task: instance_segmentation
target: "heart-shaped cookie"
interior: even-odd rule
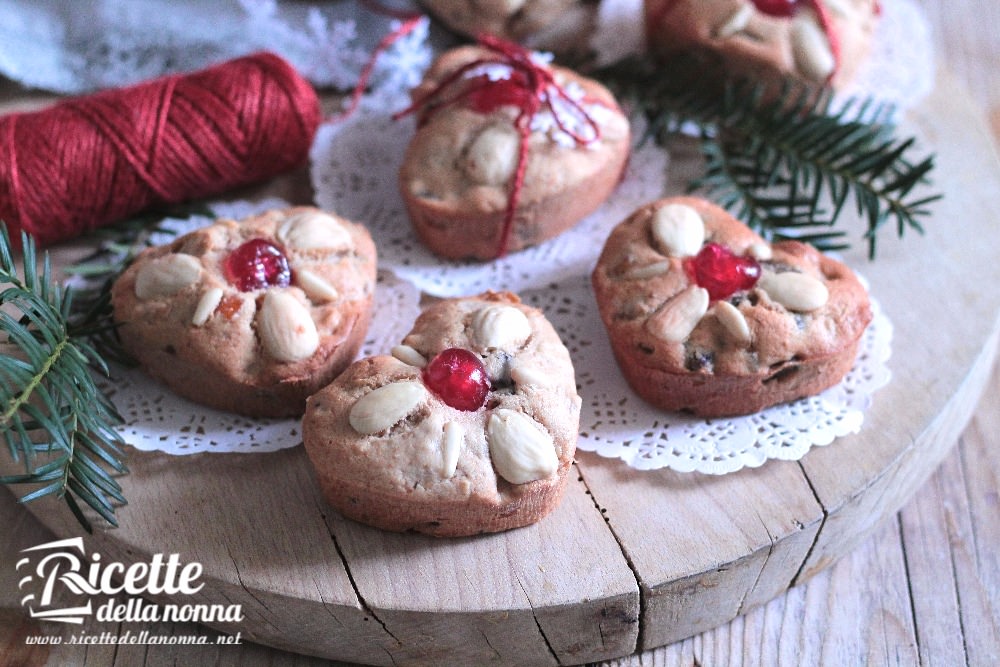
[[[544,315],[510,293],[486,293],[478,296],[440,301],[428,307],[393,354],[361,359],[309,400],[302,427],[304,444],[328,503],[349,518],[391,531],[412,530],[440,536],[455,536],[507,530],[539,521],[559,503],[574,456],[581,404],[569,353]]]
[[[828,84],[839,89],[851,82],[868,56],[881,12],[879,0],[714,0],[645,0],[645,22],[648,50],[676,66],[695,64],[703,71],[698,83],[711,83],[714,75],[722,74],[764,84],[776,94],[790,80],[816,87]]]
[[[635,392],[652,404],[669,411],[683,410],[705,416],[727,416],[751,413],[776,404],[815,394],[839,382],[853,365],[859,341],[872,316],[868,294],[849,268],[801,242],[789,241],[770,244],[724,210],[696,197],[663,198],[638,210],[611,232],[591,278],[599,309],[620,368]]]
[[[144,251],[118,279],[112,289],[112,303],[123,346],[145,370],[181,396],[211,407],[257,417],[301,416],[307,396],[328,383],[352,361],[364,339],[370,319],[376,272],[376,255],[373,242],[365,227],[311,207],[269,211],[240,221],[222,220],[176,239],[171,243]]]

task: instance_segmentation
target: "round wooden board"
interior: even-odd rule
[[[154,553],[173,554],[204,565],[203,591],[176,601],[242,605],[246,620],[218,626],[246,639],[297,652],[368,664],[573,664],[621,656],[678,640],[725,622],[816,573],[853,548],[907,501],[954,444],[984,388],[1000,334],[1000,265],[994,255],[1000,244],[1000,170],[984,121],[947,75],[939,77],[936,92],[908,117],[903,131],[916,133],[938,156],[935,187],[948,195],[935,206],[924,236],[911,235],[900,243],[884,231],[877,262],[867,263],[862,247],[846,256],[866,277],[894,326],[891,384],[877,394],[860,433],[813,450],[799,462],[772,461],[759,468],[719,477],[663,471],[639,472],[592,454],[580,453],[563,503],[552,515],[534,526],[497,535],[451,540],[385,533],[345,520],[324,505],[302,447],[271,454],[173,456],[129,451],[130,475],[121,479],[129,505],[120,511],[121,529],[100,531],[86,539],[88,551],[99,551],[105,561],[148,562]],[[61,503],[45,500],[29,507],[59,537],[82,532]]]

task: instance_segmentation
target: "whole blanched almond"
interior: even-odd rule
[[[645,280],[668,273],[670,269],[670,261],[663,260],[640,266],[633,267],[625,271],[622,275],[623,280]]]
[[[311,356],[319,346],[319,335],[309,309],[287,291],[278,289],[271,289],[266,292],[260,309],[257,315],[257,330],[264,349],[271,357],[279,361],[290,362],[300,361]]]
[[[371,435],[387,430],[405,418],[427,398],[427,391],[422,383],[415,381],[400,381],[377,388],[361,397],[352,407],[348,416],[349,425],[360,434]]]
[[[521,484],[549,477],[557,471],[559,463],[552,437],[540,424],[533,419],[517,411],[506,409],[498,409],[491,414],[487,424],[487,439],[493,464],[499,475],[513,484]]]
[[[645,325],[648,331],[655,337],[671,343],[680,343],[686,340],[702,318],[707,312],[710,301],[708,292],[703,288],[691,285],[670,300],[656,313],[648,319]]]
[[[526,0],[498,0],[495,4],[499,5],[499,9],[501,9],[503,15],[510,16],[518,11],[526,4]]]
[[[790,36],[794,61],[799,72],[809,79],[818,82],[825,81],[834,71],[836,67],[836,60],[826,34],[818,18],[813,10],[804,8],[791,19]]]
[[[136,277],[134,290],[137,298],[144,300],[172,296],[196,282],[200,279],[202,269],[201,262],[196,258],[190,255],[178,253],[172,253],[152,260],[139,267]]]
[[[393,347],[391,351],[391,355],[405,364],[419,368],[423,368],[427,365],[427,361],[426,357],[413,347],[408,345],[401,344]]]
[[[726,330],[732,339],[739,344],[745,345],[751,342],[751,331],[745,317],[741,311],[730,303],[726,301],[718,301],[714,307],[714,312],[716,317]]]
[[[348,249],[353,246],[350,234],[341,222],[329,214],[319,211],[304,211],[292,215],[279,226],[276,236],[286,247],[297,250],[328,250],[335,251]]]
[[[531,385],[541,387],[548,386],[552,381],[551,377],[537,370],[519,363],[510,370],[510,379],[518,386]]]
[[[851,8],[846,0],[825,0],[826,7],[833,12],[843,17],[849,16],[851,12]]]
[[[469,145],[463,164],[463,169],[469,179],[476,183],[497,186],[506,184],[514,173],[518,161],[520,138],[513,129],[498,125],[493,125],[484,129]]]
[[[308,269],[300,268],[294,271],[295,282],[313,302],[320,303],[335,301],[339,298],[339,294],[335,287],[324,278],[316,273]]]
[[[532,332],[532,327],[526,315],[519,309],[511,306],[497,305],[490,305],[475,311],[472,316],[472,333],[473,339],[483,351],[494,349],[511,351],[529,338]]]
[[[223,295],[223,290],[218,287],[212,287],[204,292],[199,300],[192,318],[192,324],[199,327],[205,324],[221,302]]]
[[[737,8],[730,16],[715,28],[714,33],[715,37],[721,39],[726,39],[744,30],[747,26],[754,12],[754,5],[751,3],[744,3]]]
[[[442,473],[445,478],[451,478],[455,473],[462,446],[464,439],[464,428],[459,422],[446,422],[443,428],[442,447]]]
[[[653,241],[658,250],[666,255],[676,257],[684,257],[696,255],[703,245],[705,237],[705,229],[703,220],[696,210],[683,204],[670,203],[655,210],[651,223]]]
[[[803,312],[812,311],[825,305],[829,298],[829,292],[825,284],[820,280],[814,277],[803,273],[789,271],[780,273],[765,272],[758,281],[757,287],[767,293],[770,298],[790,311]]]
[[[767,242],[759,241],[750,245],[747,251],[748,255],[759,261],[768,261],[772,259],[773,255],[772,247]]]

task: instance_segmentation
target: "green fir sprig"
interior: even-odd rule
[[[73,293],[54,280],[47,252],[39,259],[33,239],[22,233],[23,272],[19,272],[8,230],[0,221],[0,339],[11,352],[0,355],[0,434],[13,461],[23,461],[25,473],[0,477],[3,485],[29,485],[35,488],[19,498],[23,503],[52,495],[62,498],[80,523],[89,531],[93,529],[80,504],[90,507],[111,525],[117,525],[116,508],[126,503],[116,476],[127,473],[122,449],[123,441],[115,429],[123,420],[96,380],[96,375],[108,375],[108,366],[88,340],[101,326],[95,321],[73,316]]]
[[[915,138],[896,138],[891,108],[863,99],[834,110],[832,93],[788,85],[780,90],[743,82],[728,82],[718,86],[708,83],[702,72],[681,67],[669,72],[644,61],[626,61],[605,68],[596,75],[647,120],[647,137],[662,143],[681,133],[697,136],[705,163],[703,173],[688,184],[689,192],[702,192],[770,240],[799,239],[825,250],[848,248],[846,232],[836,227],[849,201],[865,224],[869,257],[875,257],[879,231],[891,223],[901,238],[908,229],[922,232],[920,221],[940,195],[922,193],[935,164],[933,154],[914,160]]]
[[[0,227],[0,340],[17,354],[0,354],[0,433],[14,462],[23,461],[26,473],[0,477],[0,484],[35,487],[20,499],[25,503],[51,494],[63,498],[82,526],[91,532],[91,523],[81,509],[81,502],[95,511],[111,525],[117,526],[115,508],[127,502],[115,477],[127,473],[122,450],[123,441],[115,429],[123,420],[95,378],[109,375],[108,361],[131,366],[134,361],[124,352],[117,335],[111,304],[111,287],[118,276],[150,242],[153,233],[174,233],[159,226],[165,218],[215,217],[205,204],[194,203],[151,212],[91,232],[87,240],[95,249],[62,271],[75,279],[75,288],[64,287],[54,280],[47,253],[39,257],[32,237],[22,234],[23,276],[18,272],[15,255],[5,224]]]
[[[214,218],[215,214],[207,205],[195,202],[156,210],[121,221],[112,226],[99,228],[91,232],[86,240],[94,249],[74,263],[62,269],[65,274],[74,278],[74,299],[71,314],[81,334],[88,338],[105,360],[128,366],[134,365],[134,360],[127,355],[120,344],[114,324],[111,303],[111,287],[119,275],[128,267],[141,251],[151,246],[153,234],[173,235],[174,231],[161,225],[167,219],[186,219],[194,217]]]

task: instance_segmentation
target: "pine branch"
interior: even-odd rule
[[[678,133],[697,134],[705,164],[704,173],[687,185],[690,192],[701,191],[770,240],[793,238],[809,242],[824,250],[849,247],[845,232],[835,228],[850,201],[865,224],[869,256],[875,257],[879,231],[892,222],[901,238],[907,230],[923,231],[919,219],[929,214],[929,205],[941,197],[917,193],[918,188],[927,185],[934,165],[934,155],[911,161],[916,140],[895,138],[890,109],[867,100],[849,104],[836,113],[831,110],[831,94],[789,87],[767,97],[762,86],[731,82],[720,89],[706,85],[699,75],[683,68],[668,72],[633,60],[611,66],[596,74],[624,100],[632,104],[648,121],[647,137],[662,143]]]
[[[205,205],[194,204],[148,213],[93,232],[90,239],[96,250],[63,271],[76,278],[80,289],[72,290],[55,283],[47,254],[43,254],[40,273],[34,241],[22,233],[23,277],[19,274],[6,226],[0,220],[0,288],[0,342],[16,352],[0,355],[0,433],[14,462],[23,461],[26,473],[0,477],[0,485],[28,485],[36,488],[21,497],[23,503],[50,495],[61,497],[85,530],[93,530],[82,506],[90,507],[111,525],[117,526],[115,508],[127,502],[114,476],[127,473],[121,447],[124,443],[115,429],[123,421],[110,399],[99,389],[94,376],[109,376],[108,361],[129,365],[132,361],[119,343],[109,295],[115,279],[149,243],[154,232],[173,233],[157,226],[165,217],[215,216]]]
[[[93,528],[80,507],[80,500],[112,525],[117,525],[115,509],[126,501],[114,476],[126,473],[121,447],[124,443],[114,428],[123,421],[112,403],[96,384],[95,374],[107,375],[107,366],[94,347],[71,327],[72,293],[54,282],[47,253],[43,254],[40,272],[33,239],[22,233],[23,276],[19,274],[7,228],[0,221],[0,306],[0,338],[16,352],[0,356],[0,433],[14,462],[24,459],[25,473],[0,477],[0,483],[7,485],[30,485],[38,487],[21,497],[22,503],[51,495],[63,498],[80,523],[89,531]]]
[[[127,367],[135,364],[125,352],[118,339],[113,319],[110,294],[113,283],[142,250],[150,246],[150,239],[154,233],[174,233],[158,226],[165,218],[216,217],[210,209],[201,203],[175,206],[128,219],[110,227],[100,228],[91,233],[90,238],[95,247],[93,251],[62,271],[76,279],[70,325],[74,336],[88,339],[105,359]]]

